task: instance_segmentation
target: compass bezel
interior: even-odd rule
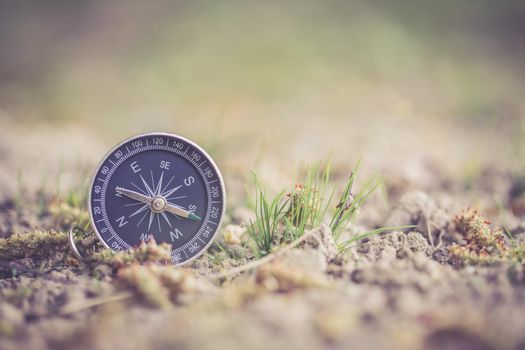
[[[123,140],[106,152],[99,162],[92,175],[90,183],[87,201],[91,225],[97,238],[102,244],[105,247],[112,250],[116,250],[108,244],[99,231],[95,222],[92,205],[92,195],[98,173],[111,156],[123,146],[134,140],[150,137],[165,137],[178,140],[201,153],[207,160],[217,176],[221,192],[220,216],[215,229],[208,242],[195,253],[185,260],[174,265],[179,266],[186,265],[204,253],[214,241],[220,229],[225,216],[226,204],[226,194],[224,180],[218,167],[212,157],[201,147],[193,141],[185,137],[176,134],[164,132],[146,132],[129,137]],[[208,217],[208,208],[207,215]]]

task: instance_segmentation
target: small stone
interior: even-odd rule
[[[381,257],[385,249],[393,248],[391,254],[397,255],[398,258],[402,258],[406,257],[412,253],[421,252],[426,254],[430,254],[430,248],[426,239],[419,232],[412,232],[406,233],[398,231],[393,231],[388,233],[372,237],[367,241],[360,244],[357,248],[357,252],[361,255],[365,257],[370,261],[374,261]]]
[[[225,243],[231,245],[240,245],[242,242],[241,238],[244,233],[247,232],[245,228],[238,225],[235,225],[231,224],[226,226],[223,232],[223,236],[224,240]]]
[[[431,197],[426,193],[417,191],[407,193],[401,197],[399,203],[395,206],[385,224],[385,226],[393,226],[416,225],[416,230],[420,232],[424,232],[429,242],[437,245],[440,236],[445,233],[451,220],[451,216],[442,204]]]

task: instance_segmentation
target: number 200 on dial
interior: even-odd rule
[[[98,237],[105,246],[117,251],[131,249],[143,242],[154,238],[157,243],[167,242],[173,246],[171,257],[174,264],[182,264],[191,260],[199,255],[211,244],[223,217],[225,205],[225,192],[223,180],[218,168],[208,154],[193,142],[176,135],[164,133],[149,133],[130,138],[119,144],[104,157],[93,178],[88,203],[93,227]]]

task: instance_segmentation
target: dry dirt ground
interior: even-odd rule
[[[335,255],[332,238],[326,227],[314,228],[311,240],[249,270],[220,279],[217,275],[253,260],[248,252],[243,259],[233,259],[213,249],[183,269],[172,269],[159,282],[150,265],[131,271],[131,277],[109,265],[84,266],[63,253],[68,249],[61,237],[72,221],[84,207],[85,180],[107,148],[118,141],[118,137],[105,137],[75,126],[52,127],[26,125],[6,120],[0,125],[0,236],[7,239],[17,232],[56,231],[56,242],[44,252],[21,248],[22,253],[2,251],[0,289],[0,349],[145,349],[323,349],[525,349],[525,270],[518,253],[510,258],[487,248],[487,261],[460,259],[450,253],[454,244],[464,247],[470,243],[456,216],[466,207],[474,207],[493,222],[490,228],[504,227],[510,234],[499,236],[506,247],[518,247],[525,238],[525,188],[522,175],[515,170],[491,130],[470,133],[469,125],[451,127],[442,121],[426,122],[384,118],[372,125],[364,119],[334,121],[338,127],[316,127],[315,120],[290,124],[288,131],[274,136],[284,148],[252,142],[241,150],[231,131],[224,130],[215,155],[225,177],[229,201],[226,224],[245,225],[252,212],[246,206],[245,184],[253,166],[271,190],[290,185],[290,163],[320,159],[332,151],[335,181],[343,182],[359,155],[364,156],[364,174],[377,170],[385,177],[385,189],[363,207],[357,222],[344,233],[350,236],[367,229],[388,225],[416,225],[411,229],[384,233],[359,242],[343,255]],[[228,250],[244,251],[241,247],[226,244]],[[223,227],[219,240],[229,231]],[[334,136],[324,130],[338,130]],[[164,300],[155,292],[168,295]],[[492,143],[484,142],[490,134]]]

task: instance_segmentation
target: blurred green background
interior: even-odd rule
[[[495,162],[521,152],[525,114],[525,3],[519,0],[489,1],[341,1],[93,1],[2,1],[0,9],[0,118],[12,124],[29,126],[26,133],[37,133],[40,127],[53,128],[58,134],[67,127],[82,128],[109,147],[120,139],[142,131],[163,130],[182,134],[202,143],[219,157],[230,160],[250,154],[252,164],[264,154],[288,161],[320,157],[334,151],[336,159],[363,154],[373,159],[405,155],[416,149],[425,157],[452,161],[461,153],[460,162],[465,166],[465,159]]]

